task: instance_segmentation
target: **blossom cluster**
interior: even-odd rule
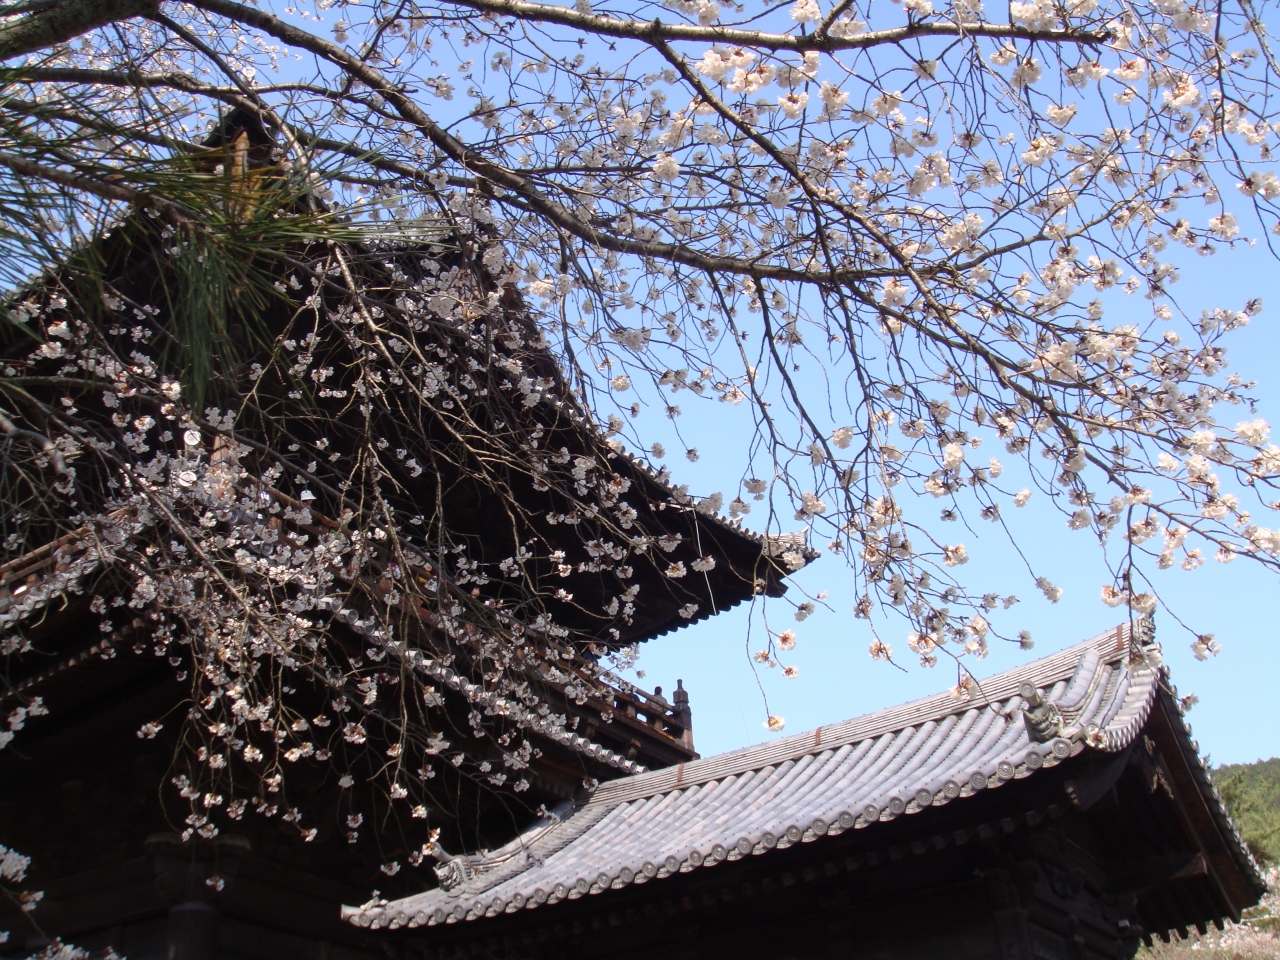
[[[637,693],[609,667],[629,665],[642,590],[685,601],[676,615],[691,620],[700,608],[697,582],[718,568],[716,553],[679,529],[698,513],[693,504],[623,454],[575,407],[526,312],[485,292],[493,277],[484,269],[448,264],[453,247],[377,248],[322,243],[293,253],[281,309],[260,319],[282,325],[268,347],[219,372],[202,410],[193,409],[159,346],[172,316],[140,300],[126,275],[102,304],[80,302],[56,274],[31,287],[16,308],[33,338],[4,362],[5,384],[27,392],[29,424],[6,461],[3,571],[23,581],[0,599],[0,651],[17,677],[54,651],[31,631],[68,597],[83,597],[100,638],[84,656],[156,658],[168,663],[192,707],[142,722],[135,736],[174,753],[168,795],[182,810],[183,839],[210,839],[247,815],[275,819],[309,843],[337,820],[346,843],[368,845],[368,824],[402,816],[408,838],[429,828],[459,777],[484,790],[522,794],[547,744],[625,769],[626,761],[576,731],[582,715],[603,715]],[[46,708],[19,686],[0,692],[1,749]],[[323,809],[305,785],[328,770],[340,788],[339,809]],[[388,874],[427,856],[422,844],[393,847],[380,842]],[[151,229],[135,218],[118,231]],[[481,497],[503,509],[479,511]]]

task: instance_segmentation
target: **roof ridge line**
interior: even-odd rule
[[[1024,680],[1032,676],[1046,684],[1071,676],[1084,652],[1091,648],[1104,655],[1103,662],[1112,662],[1127,651],[1127,625],[1123,624],[1050,655],[994,675],[978,683],[982,696],[956,700],[949,692],[938,693],[847,720],[829,724],[777,740],[765,742],[670,767],[608,781],[598,787],[587,804],[611,805],[739,774],[772,763],[779,763],[904,729],[923,719],[940,719],[940,707],[953,705],[943,716],[987,705],[1015,693]],[[1048,672],[1042,672],[1046,664],[1061,660]]]

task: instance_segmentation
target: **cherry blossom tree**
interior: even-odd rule
[[[773,533],[805,525],[839,597],[874,627],[873,658],[891,658],[897,637],[926,665],[952,658],[981,657],[998,633],[987,614],[1012,603],[1018,577],[991,594],[964,581],[964,526],[995,525],[1036,496],[1060,510],[1074,535],[1098,541],[1101,600],[1135,618],[1157,608],[1150,570],[1239,560],[1280,567],[1280,530],[1271,529],[1280,453],[1225,356],[1229,335],[1262,309],[1246,291],[1194,317],[1174,297],[1180,271],[1276,233],[1274,62],[1262,6],[1250,0],[1035,0],[988,8],[980,0],[747,4],[701,0],[546,3],[527,0],[187,0],[15,0],[0,7],[0,172],[8,280],[54,262],[90,270],[75,252],[125,215],[151,219],[189,290],[305,289],[338,320],[270,333],[271,362],[245,377],[192,354],[147,353],[148,306],[67,294],[67,275],[11,299],[10,338],[29,337],[0,381],[9,561],[75,531],[87,548],[43,590],[62,589],[106,551],[128,557],[128,609],[160,610],[134,642],[159,648],[210,697],[182,789],[198,832],[250,804],[281,814],[268,794],[227,798],[228,743],[278,778],[294,761],[365,746],[387,801],[415,808],[423,750],[483,778],[518,778],[528,725],[557,726],[532,689],[460,680],[510,762],[502,771],[456,747],[430,721],[435,686],[398,641],[407,597],[434,611],[434,626],[500,674],[519,657],[527,624],[572,647],[550,571],[577,558],[509,555],[491,569],[465,559],[444,516],[404,516],[392,488],[431,466],[434,451],[384,437],[382,424],[447,419],[463,466],[480,436],[497,445],[476,475],[519,530],[521,509],[493,462],[560,490],[593,520],[579,529],[593,562],[611,571],[639,562],[606,457],[555,460],[521,437],[493,438],[510,410],[552,397],[589,417],[612,442],[661,461],[665,453],[634,417],[654,409],[680,422],[720,403],[748,409],[755,433],[718,491],[677,492],[701,512],[723,511]],[[384,303],[397,281],[347,263],[343,244],[371,239],[439,243],[454,265],[414,281],[421,303]],[[420,692],[384,712],[371,671],[325,648],[318,612],[340,612],[371,646],[414,676]],[[199,167],[209,136],[229,110],[255,119],[269,144],[259,170]],[[336,685],[345,710],[312,719],[291,713],[264,660]],[[281,530],[256,514],[263,497],[307,535],[287,561],[238,555]],[[363,583],[366,606],[299,600],[296,584]],[[319,428],[294,383],[334,400],[360,396]],[[444,321],[488,322],[484,341],[413,324],[420,309]],[[509,608],[478,601],[478,586],[507,576],[522,587]],[[715,557],[660,555],[667,577],[703,572]],[[272,604],[250,603],[233,570],[279,587]],[[757,658],[779,667],[796,634],[779,631]],[[231,322],[224,308],[189,307],[215,333]],[[105,408],[76,417],[88,382]],[[1029,550],[1030,582],[1057,600]],[[439,419],[437,394],[458,402],[452,418]],[[624,590],[604,618],[629,616]],[[819,598],[790,598],[801,620]]]

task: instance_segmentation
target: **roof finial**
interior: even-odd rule
[[[441,889],[450,890],[468,880],[474,873],[470,859],[466,856],[451,855],[441,847],[436,838],[437,830],[426,846],[426,852],[438,862],[433,867]]]
[[[1064,720],[1060,711],[1056,704],[1047,701],[1032,682],[1024,682],[1019,689],[1019,694],[1025,702],[1023,709],[1025,722],[1032,739],[1038,742],[1046,742],[1060,735],[1064,727]]]
[[[692,751],[693,745],[692,719],[688,693],[683,687],[683,681],[678,679],[676,689],[673,694],[673,716],[681,729],[681,742]]]

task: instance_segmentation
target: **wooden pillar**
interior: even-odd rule
[[[202,900],[188,900],[171,905],[169,913],[167,939],[167,960],[217,960],[218,953],[221,912],[215,904]]]
[[[1000,868],[994,868],[986,871],[991,893],[999,960],[1031,960],[1031,942],[1027,911],[1021,900],[1018,887],[1010,870]]]
[[[169,905],[166,953],[166,960],[217,960],[219,954],[220,898],[236,877],[241,862],[251,851],[246,838],[223,835],[210,842],[184,841],[176,834],[162,833],[150,836],[143,845],[153,864],[159,896]]]

